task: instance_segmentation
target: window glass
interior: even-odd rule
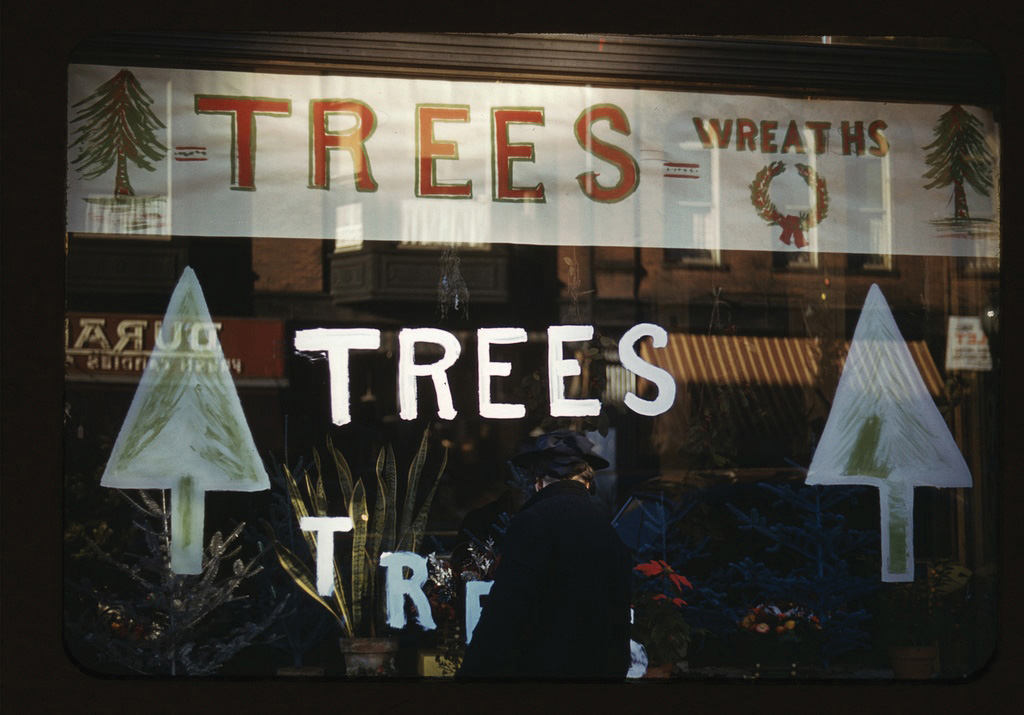
[[[327,74],[316,75],[75,64],[69,69],[68,226],[65,422],[64,640],[77,663],[96,674],[449,677],[457,670],[487,597],[509,523],[536,488],[510,461],[542,433],[564,428],[584,433],[609,466],[597,472],[591,499],[631,554],[633,677],[961,678],[981,668],[993,652],[999,315],[998,128],[990,110],[970,105],[789,98],[614,87]],[[353,649],[370,637],[385,639],[379,660]],[[895,660],[905,645],[916,662]]]

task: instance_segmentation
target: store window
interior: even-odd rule
[[[362,206],[359,202],[337,207],[336,228],[336,235],[333,250],[337,253],[360,249],[363,245],[363,235]]]
[[[723,77],[714,92],[686,81],[680,65],[652,81],[641,62],[609,73],[603,38],[558,40],[582,67],[551,77],[550,40],[464,36],[457,57],[412,63],[384,49],[353,65],[346,34],[315,65],[223,67],[216,58],[243,53],[245,36],[206,39],[221,48],[176,46],[203,61],[174,61],[175,37],[160,36],[116,58],[84,48],[69,69],[64,628],[68,653],[91,674],[446,678],[456,673],[487,613],[507,535],[538,490],[513,459],[557,429],[580,433],[599,464],[586,500],[630,557],[622,678],[909,678],[890,649],[924,645],[918,675],[951,680],[978,672],[993,650],[999,365],[999,128],[994,97],[977,97],[947,83],[900,103],[869,82],[813,97]],[[675,56],[689,40],[611,38],[626,57]],[[779,37],[765,42],[765,58],[782,42],[812,65],[830,49]],[[426,37],[400,35],[388,44],[430,52]],[[525,635],[560,649],[556,630]],[[706,39],[699,51],[741,53]],[[301,40],[279,35],[281,52]],[[964,61],[963,49],[934,51]]]
[[[870,253],[850,254],[849,265],[851,270],[880,271],[892,270],[894,263],[892,252],[892,219],[893,215],[890,160],[888,155],[875,165],[865,164],[850,164],[847,177],[851,189],[858,192],[857,214],[851,221],[857,230],[869,236]]]
[[[671,233],[681,233],[684,237],[681,241],[696,248],[665,248],[665,262],[693,266],[715,266],[721,263],[719,244],[719,188],[720,184],[719,171],[720,161],[717,153],[702,148],[699,142],[680,142],[673,161],[665,162],[666,193],[666,242],[670,247],[674,242]],[[697,183],[696,187],[679,192],[673,190],[675,181],[687,183]],[[709,173],[709,181],[700,181],[700,170]]]

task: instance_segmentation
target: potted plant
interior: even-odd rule
[[[364,675],[385,672],[397,648],[397,638],[384,636],[383,621],[379,601],[381,554],[393,551],[416,551],[423,537],[428,513],[447,461],[447,451],[424,502],[417,513],[414,504],[427,455],[428,435],[425,431],[419,448],[409,468],[405,499],[399,514],[397,494],[397,472],[394,454],[390,444],[380,451],[376,465],[376,496],[370,505],[362,479],[353,479],[351,470],[343,455],[328,440],[328,450],[334,462],[345,513],[353,522],[351,549],[348,557],[339,559],[337,549],[334,558],[334,588],[331,596],[322,598],[317,591],[315,573],[305,561],[279,541],[274,544],[281,566],[301,588],[334,616],[344,635],[340,642],[348,675]],[[304,472],[302,483],[286,469],[286,482],[296,519],[300,520],[305,516],[330,516],[319,456],[314,451],[315,479],[311,480],[309,472]],[[312,560],[316,563],[317,547],[315,533],[302,532]]]
[[[808,610],[792,602],[761,603],[749,609],[739,623],[741,640],[745,641],[745,651],[753,659],[756,677],[776,671],[778,675],[796,676],[798,668],[815,660],[820,645],[822,626],[819,618]]]
[[[277,668],[276,674],[280,676],[299,677],[323,676],[326,670],[321,663],[310,662],[309,657],[315,653],[325,638],[334,631],[334,620],[328,612],[308,601],[297,584],[281,569],[266,569],[260,576],[265,580],[259,589],[260,598],[276,603],[284,596],[289,602],[289,606],[275,623],[272,630],[270,644],[287,655],[290,663]],[[303,535],[294,515],[285,477],[286,467],[274,461],[268,465],[272,488],[268,518],[263,523],[264,531],[256,544],[260,551],[271,550],[274,543],[279,542],[291,551],[305,550]],[[292,473],[303,473],[303,463],[301,459],[290,468]],[[271,535],[270,541],[265,540],[267,533]]]
[[[687,605],[681,596],[685,589],[692,589],[692,584],[663,560],[653,560],[639,565],[634,568],[642,577],[634,589],[632,639],[643,645],[649,661],[645,677],[668,677],[676,667],[681,667],[687,654],[692,631],[683,614],[683,607]]]
[[[879,625],[883,629],[884,639],[889,645],[888,653],[894,676],[901,679],[928,679],[939,670],[939,645],[953,624],[970,572],[957,564],[944,560],[919,565],[917,577],[911,582],[888,584],[889,588],[881,593],[884,605],[879,615]]]
[[[428,576],[424,588],[431,610],[432,617],[437,625],[434,647],[429,647],[419,650],[417,671],[420,676],[454,676],[460,666],[464,649],[462,641],[462,620],[459,616],[459,580],[449,560],[434,552],[427,556]]]

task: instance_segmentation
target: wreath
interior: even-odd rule
[[[787,169],[783,161],[775,161],[762,168],[756,175],[750,186],[752,203],[759,216],[771,226],[778,225],[783,229],[780,239],[783,243],[801,248],[807,245],[803,232],[815,226],[826,218],[829,204],[829,197],[825,179],[821,177],[809,166],[802,164],[796,164],[797,170],[806,183],[815,190],[815,205],[813,210],[800,212],[798,216],[781,214],[770,199],[769,192],[771,181]]]

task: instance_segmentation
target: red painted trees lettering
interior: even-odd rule
[[[315,99],[310,102],[310,147],[311,155],[309,188],[329,188],[330,162],[329,150],[338,149],[349,152],[352,161],[355,187],[358,192],[375,192],[379,186],[372,176],[370,161],[365,144],[376,129],[377,121],[373,110],[365,103],[352,99]],[[327,127],[327,117],[332,114],[346,114],[356,119],[353,128],[342,131],[330,131]]]
[[[598,121],[607,121],[612,130],[624,136],[629,136],[631,132],[628,120],[623,110],[616,106],[608,104],[593,105],[581,113],[574,126],[574,133],[577,140],[584,149],[598,158],[615,166],[619,174],[618,182],[608,187],[598,181],[599,172],[595,171],[580,173],[576,178],[584,194],[589,198],[597,202],[610,203],[621,201],[629,196],[638,188],[640,177],[639,167],[635,158],[620,147],[608,143],[594,137],[591,130],[593,124]]]
[[[513,143],[509,141],[509,124],[525,124],[544,125],[544,110],[540,108],[494,108],[492,114],[493,197],[495,201],[532,201],[543,202],[545,199],[543,182],[531,187],[515,187],[512,174],[514,161],[535,161],[534,145],[530,143]]]
[[[267,115],[279,117],[288,117],[291,113],[291,102],[287,99],[256,98],[232,96],[204,95],[195,95],[195,110],[197,114],[225,114],[230,116],[232,124],[231,131],[234,142],[231,154],[231,188],[238,190],[255,190],[256,124],[256,115]]]
[[[441,159],[457,160],[459,155],[457,142],[438,140],[434,137],[435,122],[469,122],[469,107],[465,105],[447,105],[439,106],[421,105],[417,107],[416,124],[416,196],[421,197],[472,198],[472,181],[440,183],[436,180],[437,161]]]

